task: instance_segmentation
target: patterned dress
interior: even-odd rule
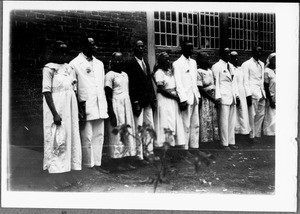
[[[55,108],[62,120],[62,124],[60,128],[64,129],[64,135],[57,137],[66,137],[63,140],[65,144],[60,150],[56,150],[56,143],[53,137],[56,125],[53,122],[53,116],[46,102],[45,98],[43,98],[44,140],[44,155],[43,168],[44,170],[48,169],[49,173],[60,173],[67,172],[71,170],[81,170],[82,158],[82,154],[78,120],[78,109],[76,96],[74,92],[75,86],[75,73],[67,63],[62,65],[53,63],[48,63],[43,70],[42,92],[51,92]]]
[[[215,140],[219,140],[218,127],[217,114],[215,106],[214,108],[214,103],[209,100],[209,99],[202,96],[202,104],[200,108],[199,107],[200,123],[200,136],[199,141],[203,143],[204,142],[211,142]],[[202,88],[214,98],[215,88],[213,74],[212,70],[210,69],[204,70],[199,68],[197,71],[198,71],[197,80],[197,85],[204,87]]]
[[[109,153],[111,158],[120,158],[128,156],[137,156],[142,160],[142,145],[139,145],[137,141],[134,139],[135,133],[135,125],[134,120],[131,103],[128,90],[128,84],[129,82],[127,74],[124,72],[118,73],[113,71],[109,71],[105,76],[105,87],[111,88],[113,92],[113,97],[112,102],[113,106],[113,110],[117,120],[117,126],[125,125],[129,125],[131,127],[127,130],[132,134],[122,139],[120,134],[114,134],[113,131],[114,128],[109,124]]]

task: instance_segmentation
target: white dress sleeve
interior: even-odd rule
[[[105,78],[104,87],[108,87],[112,89],[113,89],[113,83],[114,79],[112,74],[114,74],[112,72],[108,72],[105,76]]]
[[[54,69],[49,66],[46,65],[43,69],[43,73],[42,88],[42,92],[52,92],[52,82],[54,73]]]
[[[161,69],[158,69],[155,73],[154,77],[157,85],[159,86],[160,85],[165,86],[165,75]]]

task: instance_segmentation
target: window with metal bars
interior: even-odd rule
[[[247,13],[229,13],[229,18],[228,16],[229,21],[228,26],[230,33],[229,39],[230,43],[230,48],[237,50],[251,50],[253,45],[257,45],[258,43],[262,44],[263,50],[270,51],[275,51],[275,14],[269,14]]]
[[[260,30],[261,40],[263,50],[270,51],[274,51],[275,49],[275,14],[262,14],[261,23],[260,21],[261,26]]]
[[[200,47],[203,49],[218,49],[220,44],[220,40],[219,13],[209,12],[201,12],[200,15]]]

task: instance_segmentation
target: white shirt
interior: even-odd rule
[[[215,99],[221,99],[221,103],[225,105],[228,105],[235,104],[236,100],[236,97],[238,97],[238,91],[236,82],[236,78],[234,77],[235,73],[233,65],[231,63],[227,63],[221,59],[211,67],[215,78],[216,89],[215,90]],[[228,64],[230,69],[228,71]]]
[[[86,56],[82,52],[70,62],[70,65],[75,71],[78,83],[77,86],[78,96],[79,102],[86,101],[86,112],[87,120],[91,120],[108,118],[107,109],[107,103],[104,88],[105,75],[104,72],[104,66],[102,62],[93,56],[91,61],[87,61]]]
[[[244,72],[244,84],[245,88],[246,96],[252,96],[252,98],[257,99],[265,98],[264,83],[264,63],[259,60],[260,61],[256,61],[253,57],[248,60],[242,64],[242,68]]]
[[[176,83],[176,90],[181,102],[187,101],[188,105],[193,105],[195,99],[198,104],[198,99],[200,98],[200,94],[197,87],[197,66],[196,61],[190,58],[186,59],[183,55],[173,63],[173,67],[174,75]]]

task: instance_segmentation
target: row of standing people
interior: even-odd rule
[[[62,42],[57,42],[54,47],[54,63],[49,63],[43,68],[44,120],[44,169],[48,169],[49,173],[58,173],[73,170],[81,170],[82,165],[104,172],[101,165],[104,136],[104,120],[108,118],[109,148],[110,157],[115,160],[117,165],[126,162],[128,167],[134,168],[129,159],[119,162],[125,157],[134,157],[140,160],[144,159],[143,145],[138,145],[134,139],[129,137],[126,147],[119,135],[112,134],[111,130],[118,125],[129,124],[133,135],[137,132],[137,127],[145,123],[155,128],[158,137],[156,141],[148,142],[150,146],[146,147],[148,153],[153,153],[153,146],[160,147],[166,138],[164,129],[169,128],[175,134],[170,141],[171,145],[182,148],[184,155],[197,152],[201,141],[212,141],[220,135],[221,143],[225,147],[232,143],[232,137],[227,137],[232,133],[228,128],[234,126],[235,122],[231,123],[228,117],[232,116],[232,106],[239,102],[236,85],[230,86],[230,99],[226,93],[227,87],[224,78],[227,67],[219,69],[217,64],[212,67],[214,79],[212,86],[208,86],[206,73],[210,69],[205,67],[197,69],[197,62],[190,58],[193,47],[191,43],[185,42],[181,44],[182,56],[173,63],[171,70],[169,56],[165,53],[161,53],[158,57],[158,62],[153,77],[148,64],[143,58],[144,46],[143,41],[137,41],[134,50],[134,57],[124,66],[123,55],[119,52],[114,53],[111,60],[111,69],[105,76],[103,63],[93,56],[96,49],[95,43],[92,37],[86,37],[81,40],[82,52],[68,64],[64,60],[66,44]],[[155,79],[157,90],[157,97],[153,86],[152,77]],[[58,133],[62,133],[64,140],[59,139]],[[233,73],[229,78],[235,84]],[[217,111],[213,108],[210,102],[215,103]],[[204,117],[205,113],[211,116]],[[199,130],[199,120],[201,125]]]

